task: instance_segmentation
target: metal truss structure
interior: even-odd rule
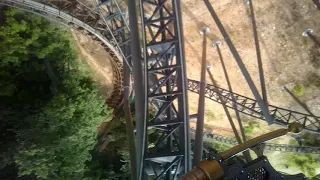
[[[191,161],[188,112],[187,103],[187,91],[186,76],[181,18],[180,5],[180,0],[140,0],[140,5],[143,45],[143,51],[145,95],[145,102],[146,106],[145,110],[144,129],[143,137],[144,147],[140,153],[143,154],[139,172],[138,179],[143,179],[147,176],[153,176],[156,180],[165,177],[165,179],[174,179],[187,172],[191,169]],[[155,83],[157,88],[150,88],[149,83]],[[156,104],[157,107],[152,113],[150,108]],[[158,137],[153,138],[155,131]],[[165,80],[161,82],[157,80],[161,78]],[[175,79],[170,78],[175,76]]]
[[[207,84],[206,89],[205,96],[210,99],[219,103],[221,103],[216,92],[219,91],[223,96],[227,106],[230,108],[236,109],[238,111],[253,117],[263,120],[265,120],[260,108],[257,104],[257,101],[251,98],[240,95],[229,91],[225,89],[213,86],[214,85]],[[316,117],[311,115],[298,112],[270,105],[269,106],[269,111],[271,115],[275,120],[275,123],[284,126],[288,126],[291,122],[296,122],[300,123],[305,130],[315,133],[320,133],[320,123],[318,120],[320,117]],[[189,78],[188,85],[188,89],[193,92],[199,93],[199,81],[191,80]],[[233,94],[236,100],[234,103],[232,100],[231,94]]]
[[[291,152],[306,154],[320,154],[320,147],[302,146],[293,145],[283,144],[266,143],[264,150],[269,151]],[[208,141],[214,142],[218,142],[234,146],[238,144],[237,140],[234,138],[227,137],[220,135],[208,132],[204,132],[204,138]],[[193,137],[195,133],[195,130],[193,129],[189,129]]]

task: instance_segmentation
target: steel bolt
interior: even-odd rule
[[[213,43],[213,47],[218,47],[222,46],[222,42],[221,41],[217,41]]]
[[[205,27],[201,29],[200,32],[201,35],[207,34],[210,30],[208,27]]]
[[[283,90],[287,87],[285,85],[281,85],[283,86],[280,86],[281,90]]]
[[[309,34],[312,34],[313,30],[314,29],[309,29],[305,30],[302,34],[302,36],[306,36],[305,37],[309,36]]]

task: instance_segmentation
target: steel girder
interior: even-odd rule
[[[243,96],[229,91],[225,89],[213,86],[214,85],[207,84],[206,91],[206,97],[221,104],[218,94],[215,92],[219,91],[223,96],[227,106],[250,116],[263,120],[266,120],[262,113],[260,108],[257,104],[257,101],[248,97]],[[297,122],[301,124],[304,130],[309,131],[313,133],[320,133],[320,123],[319,121],[320,117],[317,117],[310,115],[282,108],[270,105],[269,106],[269,111],[272,116],[275,119],[275,123],[283,126],[287,126],[293,122]],[[193,92],[199,93],[199,81],[192,80],[188,79],[188,89]],[[236,102],[233,102],[231,97],[232,93],[235,96]]]
[[[145,102],[146,104],[144,124],[144,144],[142,165],[144,177],[149,176],[154,176],[156,180],[162,178],[169,179],[174,179],[187,172],[191,169],[191,162],[189,130],[187,99],[187,90],[182,28],[180,6],[180,0],[140,0],[140,7],[142,28],[144,68],[144,72],[145,96]],[[150,81],[158,83],[156,88],[150,87]],[[153,169],[153,173],[145,171],[150,167]],[[161,79],[165,80],[161,82],[153,79]],[[151,109],[155,104],[158,108]]]
[[[308,154],[320,154],[320,147],[302,146],[293,145],[283,144],[266,143],[264,150],[269,151],[275,151],[288,152],[292,152]],[[204,132],[204,139],[207,141],[215,141],[227,144],[234,146],[238,145],[237,140],[234,138],[227,137],[208,132]],[[190,129],[190,131],[193,137],[194,137],[195,131],[194,129]]]

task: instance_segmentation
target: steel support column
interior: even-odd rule
[[[203,35],[203,39],[202,48],[203,48],[202,53],[201,72],[199,96],[198,107],[198,114],[196,126],[196,131],[195,142],[193,162],[194,165],[198,165],[202,160],[203,142],[204,121],[205,107],[205,98],[206,78],[206,51],[207,41],[206,37],[209,30],[208,28],[205,28],[200,31],[201,32],[199,33]]]
[[[125,64],[124,65],[124,108],[126,123],[126,131],[128,144],[129,150],[130,160],[131,172],[132,176],[132,180],[136,180],[137,170],[136,152],[135,139],[134,130],[131,113],[129,97],[130,97],[130,71],[129,67]]]
[[[133,70],[134,81],[135,97],[135,104],[136,126],[137,131],[136,136],[137,136],[136,143],[139,146],[136,146],[137,159],[136,164],[137,166],[136,171],[137,169],[136,175],[140,175],[134,178],[139,179],[142,173],[143,156],[145,147],[144,148],[145,134],[145,129],[146,123],[144,115],[144,112],[146,108],[145,101],[144,93],[145,87],[144,89],[145,84],[144,83],[142,63],[141,62],[142,60],[140,47],[139,32],[137,16],[136,11],[136,0],[128,0],[129,21],[130,33],[135,35],[131,37],[131,46]]]
[[[184,92],[178,100],[179,107],[178,108],[179,113],[179,117],[185,117],[184,124],[179,129],[179,139],[182,148],[184,152],[185,160],[183,163],[184,169],[184,174],[192,169],[191,154],[191,140],[189,128],[189,121],[188,102],[188,98],[187,94],[188,90],[186,69],[186,65],[184,45],[184,38],[182,20],[181,4],[181,0],[174,0],[173,5],[174,10],[176,18],[176,22],[174,26],[175,32],[177,36],[179,41],[179,45],[177,51],[177,66],[181,66],[177,71],[178,76],[177,79],[177,87],[180,91]]]
[[[219,57],[224,73],[225,77],[228,87],[229,91],[232,92],[233,92],[231,83],[230,82],[229,76],[225,65],[224,62],[222,54],[220,50],[221,42],[217,41],[214,45],[217,49],[217,50]],[[237,120],[237,121],[239,125],[240,130],[243,142],[246,142],[247,140],[246,136],[244,132],[244,128],[240,117],[239,111],[236,110],[238,108],[236,103],[233,103],[234,108],[235,107],[235,112]],[[251,161],[252,158],[251,157],[249,151],[246,151],[245,154],[246,154],[245,156],[247,161]],[[236,100],[234,96],[234,94],[231,94],[232,101],[235,102],[236,102]]]
[[[258,34],[257,29],[253,4],[253,0],[247,0],[248,5],[249,3],[251,18],[253,30],[254,38],[255,43],[257,60],[259,72],[260,82],[261,89],[262,95],[262,97],[266,105],[268,105],[267,95],[265,81],[264,77],[264,73],[262,61],[260,47]]]
[[[239,144],[243,143],[242,142],[238,132],[233,121],[230,113],[226,105],[226,103],[224,99],[223,98],[222,93],[221,95],[220,91],[216,91],[216,92],[218,96],[218,100],[222,102],[221,103],[222,105],[229,122],[232,129],[234,133],[236,139],[238,143]],[[211,80],[211,81],[213,84],[213,85],[217,86],[216,81],[215,81],[213,76],[209,68],[207,68],[207,71]],[[244,151],[243,154],[247,162],[251,159],[249,154],[248,151]]]
[[[320,47],[320,42],[314,35],[310,34],[308,35],[311,40],[319,47]]]
[[[187,93],[186,78],[182,28],[181,21],[180,0],[140,0],[140,5],[142,32],[143,49],[145,96],[144,134],[145,139],[144,144],[144,148],[143,157],[142,165],[143,169],[138,179],[146,178],[143,174],[156,179],[164,178],[165,179],[173,179],[186,172],[191,169],[190,160],[190,146],[187,98]],[[161,78],[164,81],[157,81]],[[155,170],[150,172],[149,169]]]
[[[312,0],[316,7],[320,10],[320,0]]]
[[[265,117],[268,124],[270,125],[274,123],[274,119],[271,116],[266,105],[262,99],[252,79],[243,62],[240,56],[232,42],[225,29],[209,1],[210,0],[204,0],[204,2],[208,9],[211,15],[219,29],[226,42],[238,65],[250,88],[253,94]]]
[[[287,88],[286,86],[283,86],[283,89],[297,102],[306,112],[312,116],[316,117],[310,110],[305,103],[304,103],[298,98],[288,89]],[[318,120],[320,119],[316,118],[317,121],[320,121]]]

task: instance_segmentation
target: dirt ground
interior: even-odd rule
[[[110,55],[105,51],[103,47],[90,39],[90,38],[79,32],[72,30],[72,34],[75,40],[75,42],[80,53],[81,53],[80,58],[81,61],[88,64],[95,79],[100,85],[100,91],[103,96],[107,99],[111,94],[113,90],[113,72]]]
[[[311,28],[314,30],[314,35],[320,37],[320,11],[313,5],[312,1],[285,0],[281,1],[272,0],[268,1],[258,0],[254,1],[256,19],[260,41],[264,72],[269,102],[270,104],[298,111],[305,112],[289,95],[280,88],[283,85],[291,83],[291,88],[295,85],[303,85],[307,87],[304,96],[300,98],[310,107],[314,114],[320,114],[320,99],[318,98],[320,94],[318,89],[320,78],[319,64],[320,60],[319,51],[309,39],[301,36],[302,32],[306,29]],[[231,82],[234,91],[238,93],[249,97],[253,96],[240,70],[216,26],[204,3],[200,1],[184,0],[182,4],[183,19],[188,78],[198,80],[200,79],[200,66],[202,46],[202,37],[198,31],[203,27],[209,27],[207,58],[207,64],[211,65],[214,76],[220,87],[227,88],[224,75],[218,55],[212,44],[218,40],[222,41],[223,45],[221,49]],[[259,77],[251,21],[249,17],[248,5],[241,0],[226,0],[224,1],[210,1],[223,24],[228,32],[231,39],[234,43],[256,86],[260,90]],[[226,128],[230,128],[221,105],[206,99],[206,113],[211,115],[206,117],[206,123],[212,125],[218,126]],[[189,104],[190,114],[196,113],[198,102],[198,95],[189,92]],[[259,133],[262,133],[278,127],[265,128]],[[244,115],[241,117],[246,121],[251,118]],[[210,83],[208,76],[206,81]]]
[[[71,30],[73,36],[74,42],[77,47],[79,53],[80,51],[80,60],[82,64],[84,64],[82,68],[87,68],[82,70],[91,74],[94,79],[99,85],[100,89],[100,93],[107,99],[109,98],[113,90],[113,72],[110,55],[106,52],[102,46],[98,44],[94,41],[80,32],[73,30]],[[106,127],[110,122],[102,123],[99,129],[99,136],[103,135],[104,131]]]

